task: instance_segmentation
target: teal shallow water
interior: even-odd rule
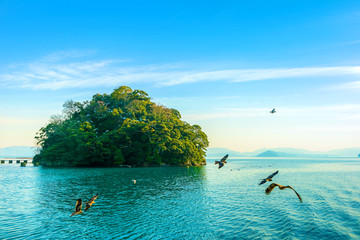
[[[67,168],[53,169],[38,167],[0,166],[0,239],[360,239],[360,160],[352,158],[316,159],[293,159],[261,158],[234,159],[230,158],[225,166],[219,170],[210,158],[206,167],[132,168]],[[293,191],[289,189],[281,191],[276,189],[268,196],[263,193],[269,183],[258,186],[260,179],[279,169],[279,174],[274,177],[274,182],[284,185],[291,185],[304,198],[301,204]],[[76,199],[82,198],[84,202],[98,192],[99,197],[89,211],[77,216],[70,217],[75,207]],[[132,179],[137,179],[137,184],[133,184]]]

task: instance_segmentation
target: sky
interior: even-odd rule
[[[319,151],[360,146],[360,4],[358,0],[337,1],[329,0],[309,1],[305,0],[171,1],[81,1],[0,0],[0,148],[11,146],[35,146],[34,136],[40,128],[46,126],[51,116],[62,113],[62,104],[68,100],[81,101],[90,100],[95,93],[110,93],[116,88],[124,85],[147,92],[154,103],[179,110],[184,121],[200,125],[208,137],[211,147],[223,147],[242,152],[264,148],[287,147]],[[274,114],[268,113],[274,108],[278,111]]]

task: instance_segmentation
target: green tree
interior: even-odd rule
[[[205,165],[205,153],[209,143],[206,135],[198,125],[193,125],[181,120],[180,112],[174,109],[170,109],[153,103],[146,92],[139,90],[133,90],[126,86],[121,86],[113,91],[110,95],[106,94],[95,94],[90,101],[76,102],[71,100],[64,103],[63,115],[52,116],[48,125],[40,129],[35,137],[41,150],[33,159],[45,166],[114,166],[119,165],[150,166],[165,164],[174,165]]]

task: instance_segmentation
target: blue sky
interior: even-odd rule
[[[326,150],[349,147],[359,147],[360,139],[360,23],[360,1],[255,1],[36,1],[0,0],[0,147],[19,145],[33,146],[35,133],[46,125],[52,114],[61,114],[63,102],[70,99],[78,101],[89,100],[95,93],[110,93],[113,89],[123,85],[146,91],[155,102],[179,110],[185,120],[192,124],[199,124],[208,135],[211,147],[225,147],[240,151],[250,151],[265,147],[294,147],[312,150]],[[268,113],[274,107],[278,112],[273,115]]]

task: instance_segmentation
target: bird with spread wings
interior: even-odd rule
[[[80,199],[78,199],[76,204],[75,211],[70,215],[73,216],[79,214],[83,213],[82,212],[81,207],[82,209],[82,200]]]
[[[227,163],[226,160],[228,158],[228,154],[227,154],[219,161],[215,161],[215,164],[219,164],[219,168],[218,166],[219,169],[224,166],[225,163]]]
[[[89,201],[85,203],[86,205],[85,206],[85,210],[83,211],[86,211],[90,208],[92,204],[94,204],[97,197],[98,197],[98,193],[92,197]]]
[[[276,187],[279,187],[280,190],[285,190],[283,189],[289,188],[293,190],[299,199],[301,203],[302,202],[302,198],[301,197],[295,190],[295,189],[290,186],[283,186],[279,184],[275,183],[273,183],[269,185],[265,191],[265,194],[268,195],[270,194],[272,190]]]
[[[263,179],[262,180],[259,184],[260,185],[261,185],[267,182],[268,181],[272,181],[272,178],[279,172],[277,169],[277,171],[268,176],[267,178]]]

